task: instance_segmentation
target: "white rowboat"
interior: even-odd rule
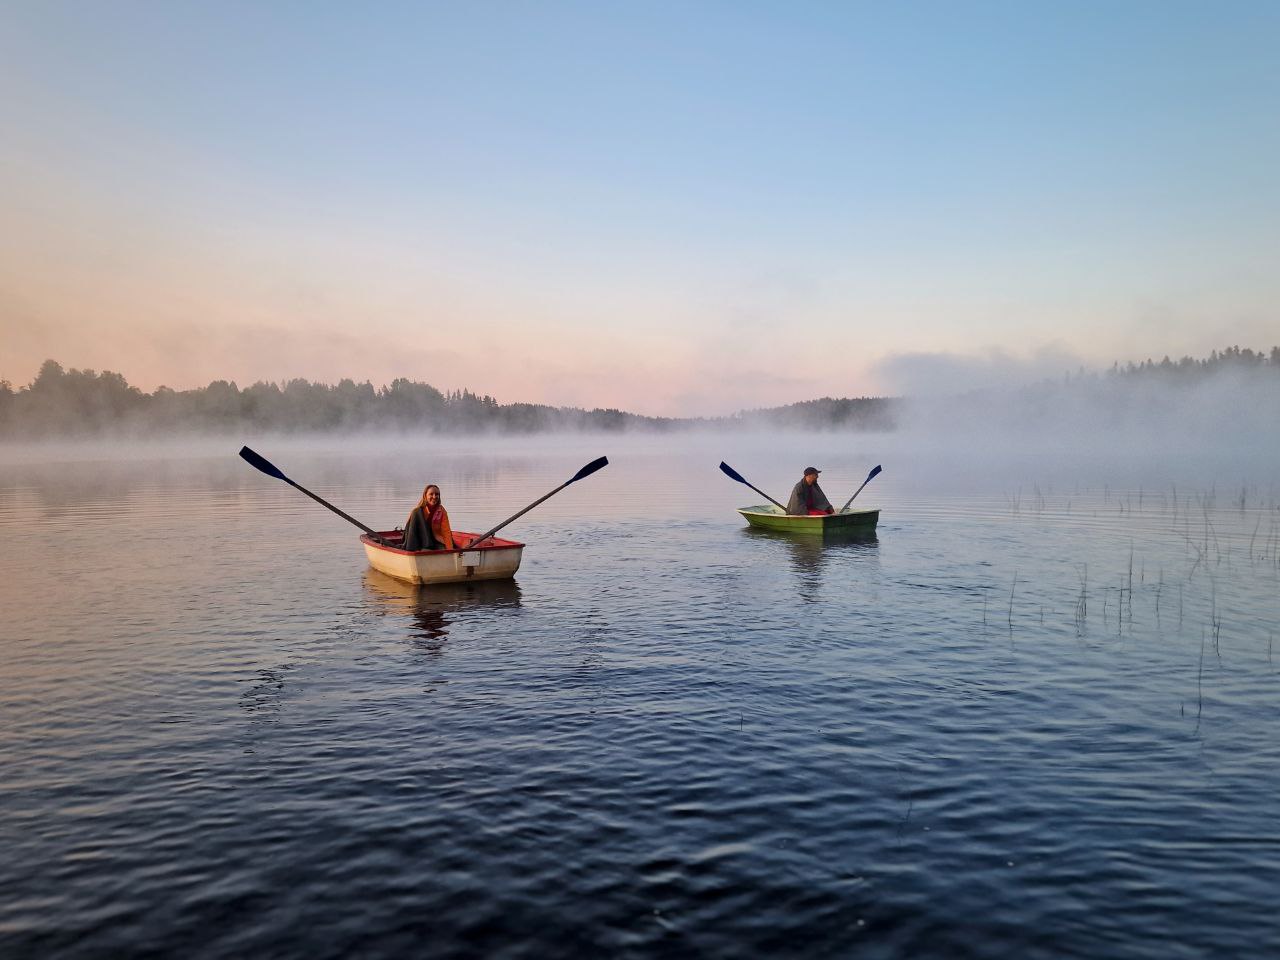
[[[456,547],[452,550],[407,551],[394,544],[403,542],[403,531],[384,531],[376,535],[388,543],[381,543],[368,534],[360,538],[371,566],[382,573],[400,580],[417,584],[455,583],[476,580],[504,579],[513,577],[520,565],[524,543],[492,537],[485,539],[481,546],[472,546],[478,535],[459,531],[452,533]]]

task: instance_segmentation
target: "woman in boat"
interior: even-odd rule
[[[830,514],[835,512],[831,504],[817,482],[820,471],[814,467],[805,467],[802,479],[794,487],[787,505],[787,514],[800,516]]]
[[[420,502],[411,512],[405,525],[403,549],[413,551],[424,550],[455,549],[454,541],[447,513],[441,501],[439,486],[431,483],[425,487]]]

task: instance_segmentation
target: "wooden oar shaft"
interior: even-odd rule
[[[880,473],[882,469],[881,465],[876,465],[869,473],[867,477],[859,487],[844,505],[839,512],[841,513],[849,507],[852,502],[866,485]]]
[[[870,480],[864,480],[860,486],[843,506],[840,512],[842,512],[848,508],[852,502]]]
[[[277,467],[259,454],[244,445],[239,452],[239,456],[256,469],[267,475],[285,482],[351,523],[359,527],[380,543],[385,543],[378,533],[288,477]]]
[[[284,476],[285,482],[348,521],[360,528],[380,542],[381,538],[378,532],[369,527],[289,478]]]
[[[782,510],[784,514],[788,511],[782,504],[754,486],[735,470],[726,463],[722,461],[720,465],[720,470],[732,479],[745,485],[777,506]]]
[[[583,467],[571,478],[488,531],[471,542],[471,546],[477,546],[487,539],[491,538],[496,532],[520,517],[568,486],[594,473],[608,465],[608,458],[602,456]]]
[[[564,483],[500,523],[484,534],[472,541],[474,546],[491,537],[499,530],[525,514],[569,485],[573,480]]]
[[[787,512],[785,506],[751,484],[744,481],[745,485],[765,498],[782,510],[784,514]]]

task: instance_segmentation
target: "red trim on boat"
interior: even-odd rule
[[[462,531],[453,531],[454,544],[461,544],[464,537],[467,545],[460,545],[451,550],[433,550],[409,551],[377,542],[366,533],[360,537],[361,542],[369,546],[388,552],[413,556],[422,555],[449,554],[478,551],[505,550],[524,547],[524,543],[495,537],[487,538],[483,546],[473,547],[469,545],[479,535]],[[403,542],[403,531],[378,531],[378,536],[386,540]]]

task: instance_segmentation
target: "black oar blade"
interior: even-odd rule
[[[882,469],[881,465],[876,465],[870,472],[867,477],[867,481],[869,481],[881,473]]]
[[[243,446],[239,452],[241,458],[260,471],[270,476],[287,482],[287,477],[274,465],[246,446]]]
[[[609,463],[607,457],[601,457],[583,467],[569,480],[562,484],[480,536],[472,541],[472,546],[477,545],[491,537],[503,528],[577,480],[584,478],[604,467]]]
[[[731,467],[722,461],[719,466],[719,469],[732,479],[738,482],[749,485],[745,479]]]
[[[566,484],[570,484],[586,477],[597,471],[607,465],[608,461],[607,457],[602,456],[581,468]]]

